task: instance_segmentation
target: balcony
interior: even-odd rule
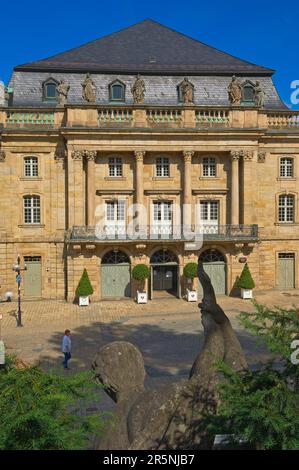
[[[167,240],[172,241],[218,241],[241,242],[257,241],[259,237],[258,234],[258,225],[208,225],[196,227],[193,226],[190,232],[186,230],[184,234],[181,225],[175,226],[168,225],[162,226],[145,225],[147,226],[136,226],[135,230],[127,226],[112,227],[98,226],[75,226],[66,233],[66,241],[71,243],[78,242],[97,242],[95,243],[114,241],[134,241],[138,240],[147,241]]]

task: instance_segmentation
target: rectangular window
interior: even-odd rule
[[[294,222],[294,217],[295,213],[294,208],[294,196],[290,195],[283,195],[279,197],[279,222]]]
[[[218,201],[203,201],[201,202],[200,203],[200,217],[201,221],[216,222],[218,222]]]
[[[204,157],[203,160],[203,176],[206,177],[215,177],[216,175],[216,159],[213,157]]]
[[[154,202],[154,214],[153,212],[154,223],[164,224],[162,223],[164,223],[168,225],[172,220],[172,202],[170,201],[163,202],[157,201],[158,202]]]
[[[170,173],[169,168],[169,159],[165,157],[159,157],[161,158],[157,158],[156,165],[156,176],[159,177],[169,177]]]
[[[119,200],[117,201],[107,201],[106,204],[106,221],[109,223],[124,222],[125,220],[125,201],[123,200]]]
[[[122,159],[119,157],[112,157],[110,158],[109,159],[109,176],[112,177],[120,177],[123,175],[122,168]]]
[[[24,199],[24,223],[27,224],[39,224],[41,220],[40,215],[40,197],[38,196],[25,196]]]
[[[25,157],[24,160],[24,173],[25,177],[37,177],[38,175],[38,158],[36,157]]]
[[[293,169],[293,158],[281,158],[280,163],[280,177],[284,178],[293,177],[294,172]]]

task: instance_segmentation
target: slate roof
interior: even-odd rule
[[[116,73],[137,73],[182,75],[203,74],[212,75],[216,74],[257,75],[271,75],[275,72],[270,69],[242,60],[205,44],[149,19],[141,22],[120,31],[98,39],[81,46],[45,59],[17,66],[14,70],[21,71],[89,72]]]
[[[15,71],[9,85],[14,89],[13,106],[33,106],[56,107],[56,102],[43,102],[42,87],[44,80],[52,78],[58,81],[64,80],[70,87],[68,97],[68,104],[77,105],[82,105],[86,104],[82,97],[82,83],[85,77],[84,73],[33,71]],[[204,106],[230,106],[227,89],[232,76],[207,76],[203,75],[189,77],[194,86],[194,104]],[[182,81],[183,76],[171,75],[146,75],[142,77],[145,83],[145,105],[174,106],[178,105],[177,85]],[[126,85],[126,104],[133,105],[133,99],[131,88],[136,78],[136,75],[108,74],[91,74],[97,90],[96,103],[100,105],[109,105],[109,84],[118,79]],[[254,83],[257,78],[265,92],[265,109],[281,109],[285,108],[272,81],[272,77],[266,76],[258,77],[244,76],[239,80],[243,82],[250,78]]]

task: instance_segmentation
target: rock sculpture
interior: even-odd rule
[[[216,385],[219,379],[214,361],[222,359],[237,371],[247,368],[246,360],[239,342],[235,335],[228,318],[217,303],[213,287],[209,277],[204,271],[201,261],[199,259],[198,270],[199,279],[203,287],[204,297],[200,305],[204,335],[204,344],[191,369],[189,380],[185,380],[161,387],[155,390],[146,390],[144,386],[145,373],[143,359],[139,350],[131,343],[120,341],[110,343],[101,349],[96,356],[93,365],[97,379],[105,386],[105,391],[117,404],[115,411],[115,423],[105,434],[98,444],[96,448],[108,450],[118,449],[122,450],[126,449],[135,450],[179,449],[190,450],[211,448],[212,443],[205,431],[199,428],[203,412],[216,410],[217,402]]]
[[[61,80],[61,81],[57,87],[56,88],[57,93],[58,97],[58,104],[62,106],[66,104],[67,100],[68,93],[70,88],[70,86],[65,83],[64,80]]]
[[[83,91],[82,89],[82,95],[83,99],[90,103],[95,103],[96,99],[96,88],[94,83],[88,72],[83,83],[82,84]]]
[[[231,104],[235,105],[239,105],[241,104],[242,94],[242,88],[240,83],[237,79],[235,75],[234,75],[228,87],[228,93]]]
[[[131,91],[133,95],[134,103],[137,104],[143,104],[144,102],[144,98],[146,89],[145,88],[145,84],[143,78],[142,80],[140,76],[138,73],[136,80],[133,85],[131,89]]]
[[[255,95],[256,103],[257,107],[259,107],[263,108],[265,103],[265,93],[259,81],[257,81],[255,87]]]
[[[181,90],[182,97],[183,99],[183,103],[187,105],[190,105],[194,104],[194,88],[193,84],[189,81],[187,77],[184,77],[184,79],[180,86]]]

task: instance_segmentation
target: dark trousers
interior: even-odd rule
[[[64,359],[63,364],[64,368],[68,368],[68,361],[69,361],[71,357],[71,353],[69,352],[64,352]]]

